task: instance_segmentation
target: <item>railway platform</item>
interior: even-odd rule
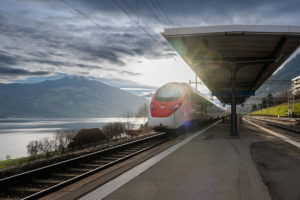
[[[240,136],[229,136],[230,124],[221,122],[200,134],[149,168],[143,166],[148,170],[135,172],[139,174],[131,180],[130,175],[126,175],[127,180],[124,185],[120,186],[105,185],[83,196],[82,199],[99,199],[99,197],[110,200],[121,199],[207,199],[271,199],[269,191],[251,155],[250,148],[252,144],[258,144],[261,142],[283,142],[277,138],[262,132],[255,127],[245,123],[240,125]],[[122,180],[114,180],[117,182],[122,182]],[[108,195],[101,196],[104,192]],[[291,145],[286,148],[293,148]]]
[[[270,199],[269,193],[260,176],[255,165],[252,160],[249,150],[249,146],[252,142],[261,140],[261,138],[253,134],[249,130],[242,126],[240,128],[240,137],[234,137],[228,136],[230,129],[229,124],[223,124],[221,123],[208,130],[185,145],[130,182],[108,196],[107,199],[204,199]]]

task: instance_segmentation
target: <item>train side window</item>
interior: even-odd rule
[[[193,110],[197,112],[197,103],[198,105],[197,100],[197,95],[193,94],[195,93],[190,93],[190,97],[192,104]]]
[[[197,108],[196,111],[201,113],[201,108],[202,110],[201,105],[202,104],[197,104]]]
[[[212,106],[213,105],[209,103],[207,107],[208,109],[208,113],[213,113]]]
[[[205,113],[207,113],[207,104],[205,103],[201,103],[202,112]]]

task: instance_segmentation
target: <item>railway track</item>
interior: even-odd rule
[[[274,120],[270,121],[272,120],[261,119],[253,117],[246,117],[249,119],[255,120],[268,125],[283,129],[289,131],[293,132],[294,133],[300,134],[300,130],[299,127],[295,126],[296,125],[291,125],[291,123],[283,123],[285,122],[278,123],[274,122]]]
[[[48,194],[73,183],[120,162],[160,144],[168,140],[167,133],[160,133],[155,135],[151,136],[114,147],[96,152],[57,163],[19,174],[1,179],[0,180],[0,199],[35,199],[40,198]]]

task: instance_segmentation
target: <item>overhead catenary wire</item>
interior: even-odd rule
[[[159,2],[160,1],[154,0],[153,0],[157,5],[162,14],[170,26],[174,26],[174,23],[170,20],[166,14],[163,13],[167,13],[165,11]]]
[[[122,0],[123,4],[133,13],[135,14],[136,20],[138,24],[138,17],[139,19],[138,13],[139,9],[139,5],[137,3],[137,11],[133,11],[135,10],[125,1],[127,0]],[[138,3],[138,0],[137,1]]]
[[[148,1],[153,7],[157,12],[158,14],[159,15],[166,26],[169,27],[171,26],[171,22],[170,24],[169,22],[166,18],[166,17],[162,11],[162,10],[158,4],[154,1],[150,1],[152,0]]]
[[[161,18],[160,20],[159,13],[158,15],[156,11],[155,13],[155,9],[154,11],[151,5],[151,1],[145,1],[145,3],[144,3],[148,9],[153,15],[156,20],[162,27],[167,26],[168,26]],[[147,3],[150,2],[150,4]]]
[[[128,11],[121,6],[121,4],[119,4],[116,0],[112,0],[113,3],[125,14],[142,30],[150,39],[156,43],[164,50],[166,50],[164,46],[162,46],[161,42],[156,40],[144,27],[139,24],[141,23],[137,23],[134,19],[129,13]],[[151,29],[152,28],[148,26],[147,23],[143,22],[147,28],[148,28],[152,31],[155,32]],[[177,60],[173,59],[177,62],[178,64]]]
[[[90,21],[94,24],[100,29],[104,31],[104,32],[110,36],[113,36],[113,33],[109,31],[104,27],[99,24],[93,19],[89,16],[77,8],[67,1],[65,0],[60,0],[63,2],[78,13]],[[137,53],[153,64],[158,67],[158,69],[162,70],[163,69],[167,71],[165,72],[169,72],[164,67],[149,59],[142,54],[137,51]]]
[[[153,37],[145,28],[135,21],[133,17],[129,14],[129,12],[120,5],[116,0],[112,0],[113,3],[124,13],[136,24],[137,24],[138,27],[151,39],[155,42],[157,42],[155,38],[153,38]],[[145,22],[144,24],[152,30]]]
[[[82,12],[67,1],[65,0],[60,0],[63,2],[73,9],[77,12],[83,16],[88,19],[98,27],[104,31],[109,34],[111,34],[110,32],[106,30],[107,29],[96,22],[91,18],[89,16]]]

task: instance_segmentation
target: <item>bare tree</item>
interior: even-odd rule
[[[136,115],[136,117],[147,117],[148,115],[149,110],[148,107],[149,107],[147,103],[143,104],[142,106],[140,106]]]
[[[141,118],[143,118],[143,122],[142,126],[146,126],[144,125],[146,124],[149,111],[149,105],[147,103],[143,104],[142,106],[140,106],[136,115],[136,117]]]
[[[50,156],[51,153],[54,149],[55,145],[54,142],[56,141],[49,139],[51,138],[43,138],[40,142],[39,140],[38,148],[39,146],[39,151],[44,154],[46,155],[44,156]]]
[[[27,151],[30,156],[34,157],[38,155],[39,154],[45,154],[45,156],[49,156],[54,154],[55,150],[61,153],[65,153],[68,148],[68,146],[73,139],[75,135],[75,132],[71,130],[61,130],[57,132],[57,134],[52,138],[43,138],[42,140],[36,141],[30,141],[28,145],[27,146]]]
[[[141,120],[143,120],[141,125],[139,129],[139,131],[143,132],[144,131],[146,130],[147,116],[148,118],[149,110],[149,105],[146,103],[144,104],[141,106],[140,106],[136,115],[136,117],[141,118],[143,119]]]
[[[28,145],[27,146],[27,151],[30,156],[35,157],[38,153],[40,149],[40,148],[39,144],[40,145],[39,141],[30,141]]]
[[[114,122],[116,123],[109,123],[105,125],[102,129],[103,133],[110,139],[116,138],[120,136],[121,136],[121,134],[125,132],[125,126],[124,124],[119,122]]]
[[[59,130],[55,136],[54,141],[55,146],[54,147],[55,150],[61,152],[59,153],[63,153],[67,151],[67,148],[68,146],[75,136],[76,135],[74,131],[68,130]]]
[[[114,136],[113,133],[112,123],[109,123],[104,126],[102,128],[103,133],[105,134],[108,139],[113,139]]]
[[[124,115],[123,116],[124,120],[125,118],[124,126],[125,124],[125,131],[132,130],[136,127],[136,124],[137,120],[134,114],[135,113],[129,112],[128,112]]]

